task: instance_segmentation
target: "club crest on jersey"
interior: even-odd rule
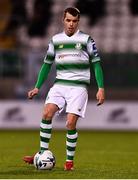
[[[75,47],[75,48],[79,50],[83,48],[82,47],[81,43],[77,43]]]
[[[63,44],[62,44],[58,46],[59,49],[63,48]]]

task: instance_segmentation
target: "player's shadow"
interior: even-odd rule
[[[15,178],[19,178],[17,177],[22,178],[22,177],[25,178],[37,178],[35,177],[40,178],[42,178],[43,175],[47,174],[47,176],[50,175],[50,178],[53,173],[53,178],[55,173],[56,175],[58,171],[58,175],[61,171],[61,174],[64,172],[63,167],[55,167],[54,169],[50,170],[39,170],[35,169],[33,166],[27,167],[29,166],[25,167],[22,167],[22,169],[18,168],[15,170],[7,170],[6,172],[6,170],[2,172],[0,172],[0,179]]]

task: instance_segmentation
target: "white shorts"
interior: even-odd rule
[[[68,113],[72,113],[84,118],[85,113],[88,99],[88,93],[86,88],[82,87],[71,86],[55,84],[50,90],[48,94],[46,99],[45,104],[51,103],[56,104],[59,108],[59,112],[66,107],[66,112]]]

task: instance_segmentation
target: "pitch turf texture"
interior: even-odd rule
[[[52,171],[46,170],[36,170],[33,165],[25,164],[22,160],[23,155],[31,155],[35,153],[38,149],[39,145],[39,131],[15,131],[10,131],[4,130],[0,132],[0,178],[3,179],[23,179],[21,178],[28,179],[67,179],[104,179],[102,178],[123,179],[134,179],[138,178],[138,132],[103,132],[83,131],[79,131],[79,135],[78,144],[76,151],[75,162],[75,170],[71,172],[64,171],[63,166],[65,159],[65,131],[57,131],[53,130],[52,138],[50,144],[50,149],[54,154],[56,158],[56,166]]]

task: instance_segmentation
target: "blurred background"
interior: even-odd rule
[[[54,80],[55,74],[55,67],[53,66],[47,82],[43,86],[39,95],[34,100],[30,101],[27,100],[27,91],[34,87],[38,73],[44,58],[49,40],[56,33],[62,31],[62,15],[63,11],[66,7],[73,6],[77,7],[81,12],[80,29],[86,33],[90,34],[95,41],[101,57],[104,74],[106,94],[106,101],[104,105],[100,107],[96,107],[95,95],[97,90],[97,86],[93,77],[89,91],[89,101],[86,116],[86,121],[81,121],[78,126],[81,128],[110,129],[138,129],[138,123],[136,119],[138,116],[137,108],[138,110],[138,43],[138,0],[62,0],[0,0],[0,128],[37,128],[41,119],[41,114],[43,105],[46,95]],[[60,118],[56,118],[54,127],[61,128],[65,127],[62,119],[66,118],[65,117],[64,111]],[[58,123],[56,120],[60,119]]]

